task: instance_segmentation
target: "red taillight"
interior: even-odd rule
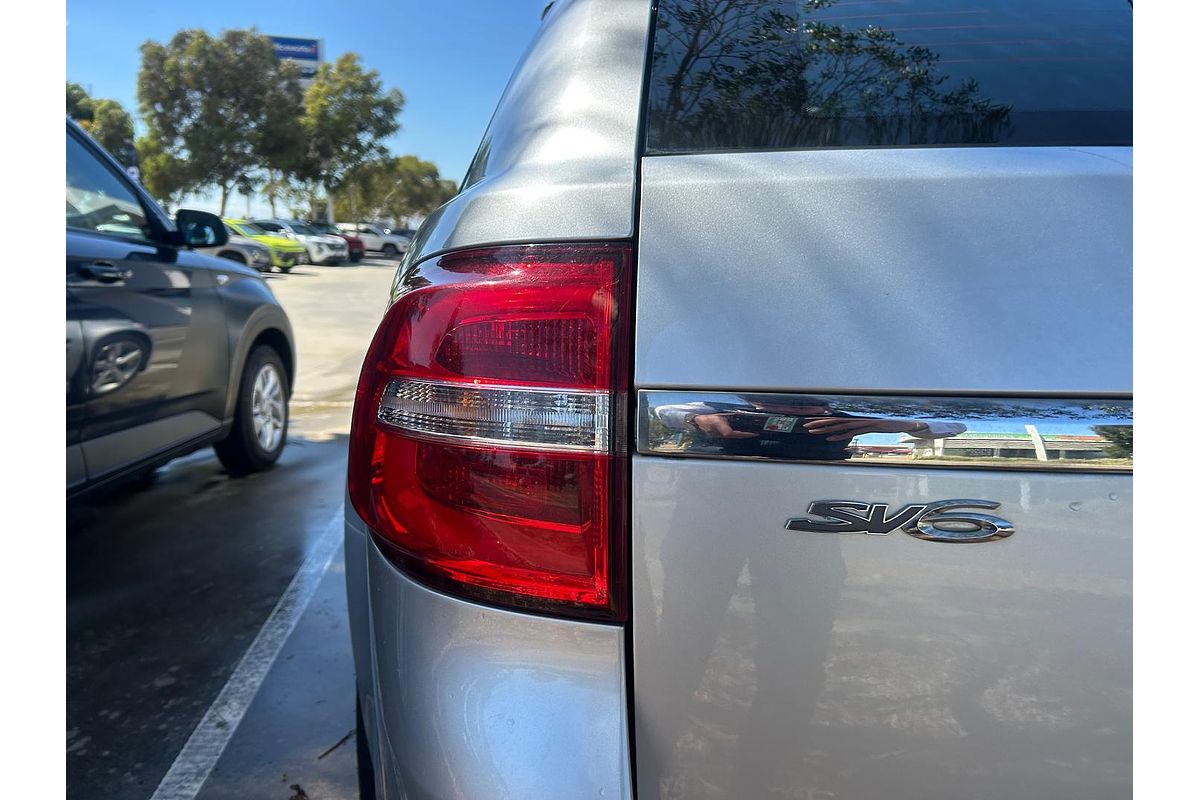
[[[349,489],[354,508],[375,533],[382,551],[404,570],[449,591],[509,606],[607,619],[624,618],[624,419],[621,415],[627,388],[629,246],[612,244],[504,247],[449,254],[422,264],[383,319],[366,358],[357,391],[350,446]]]

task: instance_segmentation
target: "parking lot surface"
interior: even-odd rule
[[[127,486],[68,508],[67,644],[68,670],[67,778],[71,798],[147,799],[196,760],[181,753],[201,721],[221,732],[219,748],[202,751],[211,771],[197,796],[204,798],[346,798],[355,797],[353,672],[346,618],[340,540],[346,445],[353,391],[362,357],[384,307],[395,263],[379,261],[352,267],[302,267],[288,275],[271,275],[268,281],[291,317],[299,353],[288,446],[274,470],[232,480],[207,448],[160,469],[150,485]],[[251,698],[240,719],[225,719],[229,708],[217,702],[246,671],[239,666],[286,593],[294,589],[303,567],[311,584],[282,634],[282,644],[251,685],[234,687]]]

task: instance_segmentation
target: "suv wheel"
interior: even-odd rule
[[[383,246],[383,253],[389,258],[393,258],[397,257],[398,253],[398,249],[394,244],[390,243],[385,243]]]
[[[268,345],[258,345],[249,354],[240,382],[233,427],[228,436],[214,446],[218,458],[231,475],[238,476],[266,469],[275,463],[286,444],[288,413],[287,399],[288,395],[287,379],[282,360],[276,351]]]

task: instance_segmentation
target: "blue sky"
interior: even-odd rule
[[[255,27],[265,34],[323,39],[327,61],[347,51],[358,52],[367,67],[378,70],[386,86],[400,88],[407,98],[400,132],[387,144],[395,154],[413,154],[436,163],[444,177],[461,180],[511,72],[539,26],[541,11],[549,0],[404,0],[340,2],[301,0],[207,0],[201,3],[168,3],[133,0],[117,5],[67,0],[66,78],[90,88],[93,96],[115,98],[136,115],[136,78],[140,63],[139,46],[146,40],[166,41],[180,28],[200,27],[215,33],[227,28]],[[241,197],[231,201],[233,211],[245,211]]]

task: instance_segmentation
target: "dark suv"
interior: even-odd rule
[[[68,120],[66,140],[67,426],[67,496],[149,471],[171,459],[211,443],[231,475],[269,468],[278,458],[286,442],[287,405],[295,372],[295,352],[289,318],[255,269],[194,252],[191,248],[220,246],[228,235],[216,215],[182,209],[172,221],[85,132]]]

